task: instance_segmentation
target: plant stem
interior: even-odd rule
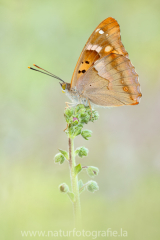
[[[78,175],[75,174],[75,169],[74,171],[76,164],[75,160],[74,145],[74,139],[69,137],[69,161],[70,173],[71,181],[72,191],[75,197],[74,201],[73,202],[73,208],[74,214],[75,226],[80,226],[81,222],[81,212],[80,199],[79,194],[78,179]]]

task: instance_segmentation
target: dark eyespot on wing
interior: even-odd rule
[[[85,73],[86,71],[87,70],[82,70],[82,73]]]

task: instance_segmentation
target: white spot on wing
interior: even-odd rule
[[[101,29],[98,28],[95,32],[99,31]]]
[[[99,46],[96,50],[98,53],[101,51],[102,47]]]
[[[102,34],[105,32],[102,30],[100,30],[99,33]]]
[[[92,45],[91,51],[92,50],[97,50],[95,49],[99,46],[97,45]]]
[[[113,48],[113,47],[108,45],[108,46],[105,47],[105,52],[110,52]]]
[[[91,49],[93,45],[91,44],[90,44],[87,46],[87,50],[90,50]]]
[[[95,44],[96,45],[89,44],[86,49],[89,50],[93,50],[99,53],[101,51],[102,47],[99,46]]]

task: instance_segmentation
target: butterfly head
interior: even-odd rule
[[[70,90],[71,84],[69,83],[63,82],[61,83],[60,81],[61,89],[62,87],[62,92],[65,93],[65,90]]]

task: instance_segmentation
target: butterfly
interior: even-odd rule
[[[58,77],[45,70],[41,68],[36,65],[35,66],[47,72],[46,74],[51,74],[50,76],[54,77],[61,81],[60,86],[61,84],[62,89],[72,101],[75,105],[79,104],[83,104],[86,106],[92,106],[115,107],[127,105],[137,105],[139,102],[142,95],[138,78],[138,74],[136,72],[121,41],[120,27],[117,21],[114,18],[110,17],[100,23],[91,35],[88,40],[84,47],[80,56],[77,63],[72,76],[71,83],[67,83]],[[32,68],[31,69],[38,71],[40,71]]]

